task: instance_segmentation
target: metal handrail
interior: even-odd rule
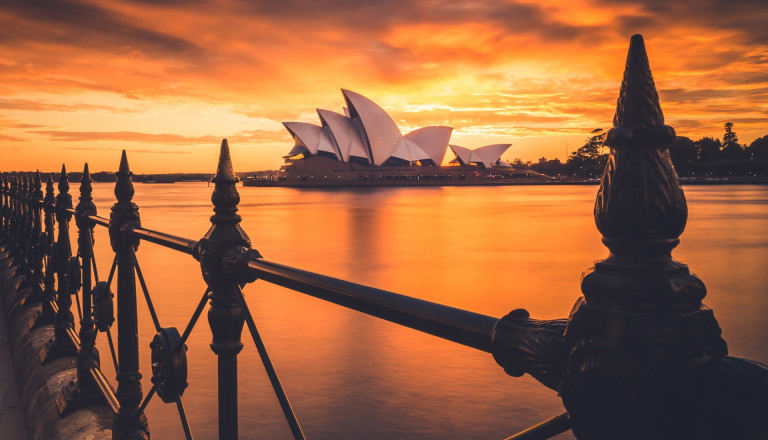
[[[498,318],[440,304],[316,273],[295,268],[252,256],[246,264],[250,273],[262,280],[370,315],[473,348],[486,352],[491,351],[491,334]],[[199,241],[138,227],[130,231],[134,237],[155,243],[161,246],[192,255]],[[89,216],[93,221],[108,220],[97,216]]]
[[[355,310],[483,351],[490,352],[491,346],[491,333],[498,319],[493,317],[399,294],[287,266],[261,259],[251,258],[248,262],[248,268],[252,274],[265,281],[316,297]]]

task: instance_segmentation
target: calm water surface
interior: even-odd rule
[[[280,188],[240,188],[242,224],[254,246],[269,260],[497,317],[522,306],[538,319],[564,318],[580,294],[580,273],[607,255],[591,217],[597,186],[510,186],[491,188],[378,188],[354,190],[303,190]],[[563,411],[558,395],[529,377],[511,378],[486,354],[259,281],[245,288],[249,306],[308,439],[501,439]],[[710,290],[705,302],[714,309],[732,354],[768,362],[768,202],[768,186],[686,186],[690,219],[674,258],[688,264]],[[142,243],[137,254],[162,325],[184,329],[205,289],[196,260],[150,243]],[[201,238],[209,226],[211,190],[205,183],[135,184],[143,226],[189,238]],[[246,328],[243,334],[245,348],[239,357],[240,438],[278,439],[291,437]],[[216,438],[216,360],[210,349],[211,334],[204,315],[189,339],[189,384],[183,397],[194,435],[199,439]],[[147,409],[153,439],[184,438],[174,405],[165,405],[155,396]],[[140,340],[144,393],[151,387],[148,344],[155,333],[144,302],[139,298]],[[106,274],[112,257],[105,229],[97,227],[96,250],[100,274]],[[97,184],[93,193],[100,215],[107,216],[114,201],[113,184]],[[103,368],[108,377],[114,377],[106,340],[98,336]]]

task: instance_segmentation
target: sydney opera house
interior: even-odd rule
[[[465,185],[531,177],[529,173],[517,172],[500,159],[511,144],[497,144],[471,149],[449,144],[452,128],[445,126],[427,126],[403,135],[391,117],[380,107],[368,98],[354,92],[342,89],[346,105],[343,114],[317,108],[320,125],[302,122],[283,122],[295,144],[285,157],[285,163],[278,175],[265,179],[244,181],[245,185],[268,186],[368,186],[391,185]],[[446,167],[442,165],[449,147],[455,155]]]

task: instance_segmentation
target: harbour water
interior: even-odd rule
[[[607,255],[593,222],[592,211],[597,186],[509,186],[503,187],[379,188],[326,190],[240,187],[242,224],[256,249],[268,260],[497,317],[524,307],[537,319],[565,318],[580,294],[580,273]],[[489,355],[297,293],[258,281],[245,288],[248,304],[308,439],[501,439],[563,411],[558,395],[529,377],[509,378]],[[686,186],[689,211],[688,225],[673,256],[686,264],[707,284],[709,294],[704,302],[714,309],[732,354],[768,363],[768,186]],[[141,243],[137,255],[162,326],[184,329],[205,289],[196,260],[150,243]],[[134,184],[143,227],[189,238],[201,238],[209,226],[211,188],[204,183]],[[246,328],[239,360],[240,438],[278,439],[291,437]],[[216,360],[209,348],[211,333],[203,315],[189,340],[189,386],[183,398],[194,436],[201,439],[216,438]],[[184,438],[176,408],[154,397],[146,410],[153,438]],[[143,300],[139,298],[139,330],[144,393],[150,389],[149,343],[155,331]],[[105,228],[97,227],[95,249],[100,276],[106,277],[112,257]],[[114,201],[113,184],[94,184],[94,197],[100,215],[107,217]],[[104,373],[112,380],[114,374],[105,335],[98,335]],[[77,183],[71,186],[76,201]]]

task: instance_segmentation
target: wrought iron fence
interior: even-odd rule
[[[61,390],[61,414],[79,406],[103,402],[114,411],[113,438],[141,439],[150,436],[144,410],[154,396],[176,406],[187,439],[193,438],[181,399],[187,386],[187,352],[185,343],[207,303],[213,341],[211,347],[218,359],[218,418],[220,439],[238,438],[237,356],[243,347],[241,332],[247,326],[294,438],[303,440],[304,434],[274,368],[243,295],[245,285],[259,279],[488,353],[513,377],[527,373],[562,395],[567,411],[508,439],[547,439],[573,428],[579,438],[682,438],[695,431],[702,438],[718,438],[723,433],[766,433],[768,368],[756,362],[729,357],[712,312],[701,304],[705,291],[702,282],[670,257],[686,222],[686,204],[666,148],[675,131],[664,124],[641,36],[632,39],[613,130],[606,137],[611,153],[597,199],[594,217],[612,255],[585,274],[582,287],[584,295],[569,319],[537,321],[520,308],[499,319],[278,264],[262,258],[239,225],[237,184],[226,139],[222,142],[212,195],[213,213],[210,230],[199,241],[142,228],[125,150],[117,172],[116,199],[108,218],[97,215],[88,166],[83,169],[78,205],[73,208],[66,169],[62,167],[56,196],[50,175],[43,195],[41,175],[11,174],[2,177],[2,239],[14,252],[30,289],[11,309],[38,302],[42,305],[32,326],[54,325],[55,337],[39,356],[44,363],[64,355],[77,356],[77,381]],[[150,291],[135,253],[142,239],[198,259],[206,287],[185,330],[163,326],[154,309]],[[151,342],[151,389],[143,395],[138,360],[137,290],[144,296],[156,331]],[[105,281],[100,278],[93,247],[94,227],[107,227],[114,258]],[[108,340],[117,378],[116,391],[101,371],[95,343],[100,333]],[[72,254],[68,225],[74,217],[78,234],[76,255]],[[117,320],[117,351],[110,331]],[[74,295],[78,319],[71,310]],[[116,308],[113,301],[113,282],[116,286]]]

